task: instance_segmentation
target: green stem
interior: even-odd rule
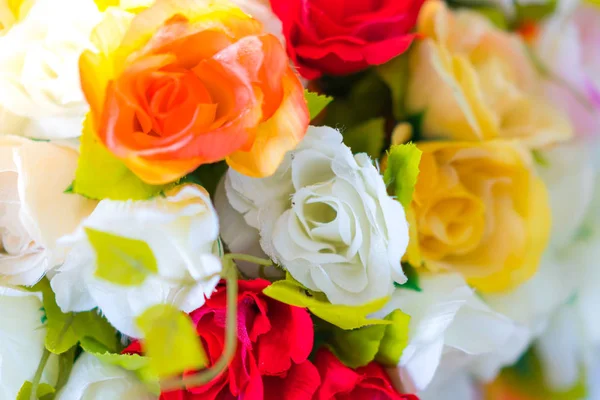
[[[30,400],[38,400],[37,394],[37,390],[42,377],[43,372],[48,360],[50,356],[50,352],[44,347],[44,350],[36,371],[32,381],[30,397]]]
[[[272,266],[273,264],[274,263],[270,260],[264,259],[257,257],[249,255],[243,254],[235,254],[231,253],[233,254],[226,254],[223,259],[228,259],[241,261],[245,261],[253,263],[259,265],[268,266]]]
[[[232,264],[231,258],[225,260],[225,273],[227,284],[227,306],[226,329],[226,338],[223,353],[216,363],[212,367],[199,372],[193,375],[172,379],[166,379],[161,382],[161,391],[169,391],[177,389],[184,389],[187,387],[194,387],[201,386],[209,382],[222,373],[227,367],[231,361],[235,353],[237,345],[237,308],[238,286],[236,270]]]

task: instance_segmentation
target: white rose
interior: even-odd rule
[[[89,38],[92,29],[100,20],[101,14],[93,0],[35,0],[24,18],[13,25],[0,39],[0,108],[6,108],[8,112],[0,112],[0,133],[21,134],[32,137],[45,138],[66,138],[79,136],[84,115],[88,107],[83,95],[80,84],[78,61],[82,51],[92,47]]]
[[[77,151],[67,147],[62,147],[51,143],[37,142],[15,136],[0,136],[0,282],[16,285],[33,285],[51,268],[61,263],[65,256],[65,250],[58,247],[56,243],[59,237],[70,233],[76,229],[81,220],[91,213],[97,203],[76,195],[63,193],[74,178],[78,155]]]
[[[263,251],[259,243],[260,237],[258,230],[250,226],[245,222],[244,217],[233,208],[227,199],[225,191],[225,179],[222,179],[217,188],[214,199],[215,207],[220,219],[220,234],[222,239],[227,245],[229,249],[232,253],[245,254],[265,259],[269,257]],[[279,269],[273,266],[264,268],[254,263],[243,261],[236,261],[236,265],[245,277],[252,278],[263,277],[285,279],[285,273]],[[261,275],[262,270],[265,276]]]
[[[64,264],[51,279],[51,285],[56,295],[57,304],[65,312],[79,312],[98,307],[113,326],[128,336],[140,337],[134,319],[149,307],[161,303],[171,303],[188,313],[204,304],[205,296],[210,296],[219,280],[218,274],[221,270],[218,239],[219,229],[218,219],[208,195],[202,187],[190,183],[173,189],[166,194],[147,201],[119,201],[103,200],[73,235],[63,239],[63,243],[73,246]],[[143,284],[136,286],[120,286],[95,277],[95,252],[88,240],[85,231],[86,227],[124,237],[144,241],[149,245],[157,261],[158,274],[148,275]]]
[[[226,176],[225,187],[228,199],[233,208],[242,214],[247,224],[259,231],[261,245],[266,254],[291,273],[294,278],[310,289],[324,292],[333,304],[357,305],[391,294],[394,281],[404,283],[406,278],[402,271],[400,261],[408,243],[408,228],[402,205],[388,196],[381,175],[366,154],[353,155],[348,147],[343,144],[341,133],[329,127],[309,127],[306,137],[295,150],[288,153],[280,167],[273,176],[261,179],[247,177],[230,169]]]
[[[15,399],[17,394],[24,382],[32,380],[43,354],[46,329],[43,320],[44,315],[42,307],[41,295],[11,288],[0,287],[0,399]],[[43,373],[41,382],[55,385],[59,370],[57,356],[50,356]]]
[[[491,353],[500,348],[507,350],[511,345],[508,341],[518,328],[509,319],[493,311],[478,298],[460,275],[448,274],[420,275],[420,292],[407,289],[396,289],[387,305],[372,316],[378,318],[382,318],[394,310],[399,309],[411,317],[409,328],[409,341],[396,368],[388,368],[388,373],[398,390],[402,388],[411,393],[422,391],[427,388],[437,374],[444,374],[465,367],[472,356]],[[442,363],[442,355],[446,360],[446,368],[437,369]]]
[[[139,381],[134,373],[112,365],[106,365],[89,353],[83,353],[77,360],[74,365],[66,385],[57,393],[56,400],[102,400],[109,399],[118,400],[122,399],[149,400],[158,399],[158,397],[149,392],[145,385]]]

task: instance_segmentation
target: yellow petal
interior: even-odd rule
[[[295,148],[305,134],[309,117],[302,87],[298,79],[290,69],[284,79],[284,99],[280,107],[270,119],[259,125],[253,147],[248,151],[239,151],[234,153],[226,159],[230,167],[243,174],[254,177],[265,177],[273,174],[281,163],[286,152]]]

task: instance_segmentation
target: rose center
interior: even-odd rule
[[[422,240],[423,246],[430,256],[436,259],[443,258],[449,251],[453,254],[463,254],[473,250],[479,245],[485,230],[485,207],[482,201],[474,197],[466,195],[464,196],[450,197],[442,199],[430,207],[421,219],[421,226],[424,227]]]

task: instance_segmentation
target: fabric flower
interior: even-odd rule
[[[101,20],[101,14],[93,0],[35,0],[13,2],[17,7],[18,20],[0,38],[0,110],[0,129],[0,133],[16,134],[39,138],[68,138],[80,136],[84,116],[88,108],[81,89],[78,70],[78,61],[82,51],[93,48],[89,38],[92,28]]]
[[[400,394],[394,388],[384,370],[380,365],[374,362],[354,370],[344,365],[327,349],[321,348],[317,353],[315,357],[315,364],[321,377],[322,382],[313,400],[369,400],[373,399],[388,400],[419,400],[416,396],[409,394]]]
[[[425,4],[419,16],[418,32],[425,37],[411,51],[409,65],[410,78],[406,98],[406,105],[409,113],[422,114],[421,130],[426,137],[440,137],[461,140],[477,141],[498,138],[522,140],[528,147],[538,147],[569,138],[573,132],[569,120],[543,98],[541,81],[528,56],[524,44],[518,37],[495,28],[485,16],[470,10],[450,11],[441,1],[431,0]]]
[[[44,142],[37,142],[14,136],[0,136],[0,282],[15,285],[32,285],[39,281],[49,269],[63,262],[66,255],[65,250],[57,246],[57,240],[62,236],[70,233],[75,230],[79,223],[93,211],[97,202],[75,195],[62,193],[73,180],[79,152],[70,148]]]
[[[57,304],[65,312],[80,312],[98,307],[113,326],[128,336],[139,337],[140,333],[135,324],[135,318],[151,306],[162,303],[171,303],[188,313],[204,304],[205,296],[209,297],[219,280],[218,274],[221,270],[218,242],[219,223],[208,195],[202,187],[192,184],[185,184],[166,192],[165,196],[146,201],[130,201],[124,202],[103,200],[89,217],[84,220],[76,232],[61,241],[72,248],[65,262],[51,279],[51,285],[56,295]],[[150,247],[157,262],[158,273],[149,275],[140,286],[123,286],[114,284],[96,277],[96,253],[88,239],[86,228],[145,242]]]
[[[600,342],[600,327],[596,315],[596,306],[600,301],[596,285],[600,280],[596,261],[600,255],[600,215],[598,208],[600,197],[600,169],[594,165],[595,155],[589,143],[576,143],[554,147],[543,154],[549,165],[539,170],[548,187],[555,226],[551,243],[544,255],[538,272],[532,279],[509,293],[484,296],[484,300],[492,307],[526,328],[530,331],[527,345],[533,344],[540,359],[546,380],[546,386],[551,390],[566,391],[578,383],[584,368],[591,365],[590,353]]]
[[[474,292],[459,274],[421,274],[419,278],[420,292],[403,288],[396,289],[387,305],[372,316],[380,319],[394,310],[399,309],[411,317],[408,336],[408,343],[396,367],[387,369],[397,389],[404,388],[412,392],[419,392],[427,388],[434,378],[467,367],[468,357],[483,356],[502,348],[507,354],[513,350],[513,344],[509,340],[519,333],[519,327],[506,317],[494,311],[476,296]],[[443,361],[443,355],[451,355],[451,365]]]
[[[297,149],[287,154],[281,166],[272,177],[261,179],[250,178],[231,170],[226,174],[225,187],[228,200],[235,210],[243,215],[248,225],[259,230],[262,249],[302,284],[312,290],[324,292],[332,303],[354,305],[362,304],[385,296],[393,291],[393,282],[405,283],[406,279],[402,271],[400,261],[408,243],[408,229],[402,206],[388,195],[382,178],[373,163],[366,154],[353,155],[349,148],[342,143],[342,136],[338,131],[327,127],[311,127],[304,140]]]
[[[100,52],[87,51],[81,57],[80,68],[84,93],[91,106],[91,116],[98,136],[105,146],[143,180],[152,184],[162,184],[176,180],[201,165],[226,159],[230,166],[240,172],[252,176],[267,176],[275,171],[286,151],[294,148],[304,135],[309,121],[309,117],[301,83],[289,65],[284,48],[275,36],[263,32],[261,24],[230,3],[205,0],[159,0],[134,17],[110,12],[95,29],[92,37]]]
[[[382,64],[406,51],[415,38],[415,34],[411,32],[416,22],[423,0],[385,0],[381,1],[371,0],[354,1],[350,0],[271,0],[273,11],[281,18],[289,56],[298,67],[302,76],[308,79],[318,78],[321,74],[342,75],[357,72],[370,66]]]
[[[190,400],[208,400],[230,398],[241,398],[249,400],[272,400],[311,399],[320,381],[318,371],[307,359],[313,347],[313,326],[309,313],[305,309],[284,304],[265,296],[261,293],[270,283],[265,280],[258,279],[249,281],[243,280],[239,281],[238,296],[238,341],[235,355],[226,371],[209,383],[203,386],[163,393],[160,400],[178,400],[184,398]],[[211,365],[222,355],[225,335],[226,305],[226,286],[220,285],[204,306],[190,313]],[[141,349],[140,342],[136,342],[124,352],[139,353]]]
[[[535,274],[550,234],[550,213],[545,185],[535,173],[529,154],[513,143],[500,141],[482,142],[425,142],[417,145],[423,153],[420,165],[420,174],[416,185],[411,211],[416,228],[411,246],[421,252],[421,259],[415,258],[409,261],[415,266],[422,265],[431,270],[450,270],[459,272],[467,278],[468,283],[483,292],[494,292],[505,291],[520,285]]]
[[[537,56],[543,64],[559,81],[552,77],[547,80],[546,85],[547,92],[556,105],[569,113],[577,134],[584,136],[600,136],[600,76],[598,72],[600,68],[600,8],[596,5],[576,2],[562,1],[559,4],[560,11],[542,25],[540,32],[534,43]],[[572,5],[578,6],[574,10]]]
[[[68,380],[65,386],[57,393],[56,400],[85,400],[124,399],[149,400],[157,399],[159,397],[152,394],[143,383],[140,382],[134,373],[118,367],[105,364],[89,353],[83,353],[74,364]]]
[[[32,380],[43,353],[46,330],[41,298],[40,294],[0,286],[0,399],[16,399],[19,391],[24,382]],[[58,379],[59,369],[58,356],[50,356],[43,373],[41,382],[54,385]]]

